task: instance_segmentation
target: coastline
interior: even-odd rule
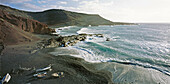
[[[169,75],[168,75],[165,73],[161,71],[154,67],[148,67],[146,64],[146,66],[135,64],[128,62],[123,62],[119,61],[109,60],[109,61],[102,63],[100,63],[104,61],[102,61],[99,63],[94,63],[96,69],[97,68],[99,70],[105,70],[111,72],[113,76],[113,79],[112,79],[114,83],[119,84],[125,83],[126,84],[134,84],[132,83],[139,84],[168,84],[170,83],[170,79]],[[90,48],[88,51],[88,49],[86,50],[82,49],[83,51],[87,52],[86,54],[89,54],[85,56],[83,55],[82,57],[79,53],[79,56],[77,56],[77,52],[75,56],[75,53],[71,53],[73,57],[78,57],[82,58],[89,62],[93,62],[95,60],[91,59],[93,60],[88,60],[88,58],[92,58],[89,55],[90,53],[91,55]],[[81,44],[78,43],[78,45],[72,46],[71,47],[71,48],[65,48],[69,50],[67,51],[66,49],[65,52],[74,52],[72,48],[79,47],[80,46],[81,48],[83,44],[79,43]],[[75,51],[77,51],[81,53],[81,49],[76,49]],[[62,54],[61,52],[59,53],[53,53],[54,55],[57,54]],[[58,50],[60,49],[55,49]],[[86,53],[82,53],[84,54]],[[97,55],[96,57],[98,57]]]
[[[10,7],[12,3],[8,5],[10,6],[0,5],[0,74],[0,84],[57,84],[125,84],[170,84],[170,32],[170,24],[162,23],[137,23],[117,22],[113,22],[108,19],[106,19],[98,14],[89,14],[81,13],[59,9],[51,9],[43,11],[34,12],[16,9]],[[35,4],[38,6],[35,1],[34,6]],[[147,12],[146,10],[141,12]],[[67,3],[62,6],[67,5]]]
[[[70,54],[61,55],[51,55],[51,52],[58,52],[54,49],[57,49],[59,51],[58,47],[60,46],[61,49],[61,44],[57,46],[55,44],[62,43],[68,45],[66,45],[62,47],[64,48],[73,44],[73,45],[77,43],[86,39],[84,37],[89,35],[84,34],[80,34],[80,37],[75,35],[71,36],[65,36],[62,40],[58,42],[57,38],[55,38],[57,36],[42,35],[36,35],[41,38],[41,40],[27,44],[14,45],[8,46],[3,50],[2,57],[2,65],[3,63],[2,69],[3,69],[0,74],[2,77],[5,73],[18,72],[16,75],[16,73],[12,73],[12,78],[9,84],[27,83],[36,84],[48,84],[46,83],[54,84],[52,83],[73,84],[79,83],[86,84],[114,84],[112,83],[119,84],[135,84],[133,83],[142,84],[169,84],[170,77],[160,72],[153,69],[143,67],[135,65],[117,63],[113,61],[107,62],[93,63],[83,60],[85,59],[75,57]],[[32,74],[31,73],[37,69],[39,69],[45,67],[50,64],[52,64],[52,71],[48,72],[47,79],[46,77],[41,79],[32,79]],[[56,72],[64,72],[65,77],[61,78],[50,78],[51,74]],[[30,68],[34,70],[26,71],[20,71],[16,70],[20,67],[25,68]],[[73,50],[67,50],[69,51],[65,51],[61,50],[63,53],[66,52],[72,52]],[[38,43],[42,43],[44,45],[38,45]],[[73,43],[69,44],[66,44],[69,42],[68,41]],[[100,36],[102,36],[99,34],[95,34]],[[77,40],[74,40],[76,36]],[[47,43],[48,45],[45,44]]]
[[[53,84],[53,83],[72,84],[78,83],[87,84],[112,84],[112,78],[111,73],[107,71],[99,70],[95,69],[93,64],[86,62],[83,59],[69,56],[54,56],[47,53],[53,51],[54,48],[44,48],[34,53],[32,53],[30,52],[36,48],[36,46],[37,42],[31,42],[33,43],[26,44],[14,45],[6,46],[6,47],[3,51],[1,57],[2,57],[1,60],[2,65],[1,68],[2,69],[0,75],[3,76],[7,73],[11,73],[10,74],[12,77],[9,83],[7,84],[21,84],[25,83],[38,84],[44,84],[48,83]],[[32,79],[32,72],[36,69],[42,68],[50,64],[51,64],[52,64],[52,71],[50,72],[48,72],[47,77],[40,79]],[[64,72],[64,76],[66,77],[60,78],[48,78],[50,77],[52,73],[58,72],[62,72],[60,71]],[[17,69],[20,67],[27,68],[31,68],[31,70],[21,70]]]

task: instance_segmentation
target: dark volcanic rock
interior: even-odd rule
[[[77,43],[81,41],[85,41],[87,37],[88,36],[92,36],[101,37],[105,36],[102,34],[79,34],[79,35],[65,36],[61,36],[53,38],[42,40],[42,42],[38,43],[37,48],[40,49],[44,48],[57,47],[65,47],[72,46]],[[37,50],[38,49],[34,50],[37,51]],[[34,52],[33,50],[32,52]]]
[[[110,38],[106,38],[106,41],[110,41]]]
[[[77,42],[84,41],[85,40],[87,35],[74,35],[70,36],[62,36],[54,38],[52,38],[46,41],[45,42],[44,46],[47,47],[60,47],[58,46],[63,47],[71,46],[77,43]]]
[[[4,47],[3,43],[1,41],[0,44],[0,56],[2,51],[3,51]]]

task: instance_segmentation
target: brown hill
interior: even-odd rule
[[[49,34],[55,31],[54,30],[54,29],[47,28],[49,27],[45,24],[39,22],[35,20],[30,19],[17,16],[10,14],[7,13],[2,10],[0,10],[0,18],[7,21],[8,22],[16,26],[20,29],[28,32],[40,34]]]
[[[2,10],[0,10],[0,42],[2,42],[7,45],[10,44],[16,44],[25,42],[29,42],[33,40],[37,40],[39,39],[32,34],[32,33],[43,34],[49,34],[53,32],[54,32],[54,30],[47,27],[47,25],[39,22],[38,21],[25,18],[17,16],[10,14],[7,13]]]

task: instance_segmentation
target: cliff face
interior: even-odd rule
[[[38,40],[38,38],[31,33],[44,34],[49,34],[53,32],[54,32],[54,30],[47,27],[48,26],[35,20],[28,19],[26,18],[20,17],[13,15],[7,13],[2,10],[0,10],[0,42],[6,45],[23,43],[26,42],[30,42],[34,40]]]
[[[20,17],[10,14],[7,13],[2,10],[0,10],[0,18],[16,26],[18,27],[16,28],[18,28],[25,31],[33,33],[42,34],[49,34],[55,31],[56,30],[52,29],[48,28],[49,27],[45,24],[39,22],[35,20],[28,19],[26,18]]]
[[[12,24],[1,18],[0,19],[0,43],[4,44],[5,45],[10,45],[23,43],[28,42],[30,42],[34,40],[38,40],[39,39],[32,34],[28,32],[26,32],[20,29],[16,26]]]

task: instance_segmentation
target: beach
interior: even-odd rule
[[[82,59],[69,56],[54,56],[47,53],[50,52],[54,50],[54,48],[46,48],[36,51],[38,52],[32,53],[30,52],[36,49],[37,42],[39,42],[40,41],[35,41],[35,42],[24,44],[16,45],[12,45],[6,46],[2,53],[1,58],[1,64],[2,62],[1,71],[2,72],[0,75],[3,76],[7,73],[9,73],[12,77],[8,84],[33,84],[58,84],[78,84],[76,83],[83,84],[112,84],[112,79],[111,81],[112,76],[110,72],[106,71],[100,70],[95,69],[93,64],[86,62]],[[33,72],[37,69],[45,67],[49,65],[50,64],[52,64],[52,71],[48,72],[46,77],[38,79],[34,78],[33,76]],[[51,74],[57,72],[64,72],[64,77],[60,78],[51,78]],[[25,70],[25,69],[30,68],[32,68],[29,70]],[[24,68],[24,70],[20,70],[19,69],[23,68]]]

